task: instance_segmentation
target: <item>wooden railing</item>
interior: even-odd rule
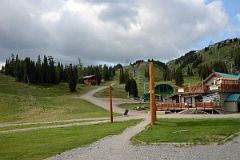
[[[184,93],[205,93],[211,90],[208,88],[210,87],[203,85],[204,86],[200,85],[196,85],[198,86],[185,87],[183,88],[184,90],[183,94]],[[240,84],[220,84],[216,86],[219,86],[218,89],[215,89],[220,91],[223,92],[240,92]],[[178,89],[175,89],[176,94],[177,93],[181,93],[177,91],[179,90]]]
[[[215,103],[211,102],[196,102],[196,109],[204,109],[215,108],[216,107]]]
[[[228,92],[226,91],[236,92],[240,92],[240,83],[239,85],[237,84],[221,84],[220,86],[220,90],[223,92],[225,91]]]
[[[160,103],[156,104],[156,109],[159,110],[173,110],[184,109],[188,109],[189,107],[189,105],[184,103]]]
[[[160,103],[156,104],[156,109],[159,110],[176,110],[189,109],[189,105],[185,103]],[[215,103],[211,102],[196,102],[196,109],[211,109],[216,108],[216,107]]]

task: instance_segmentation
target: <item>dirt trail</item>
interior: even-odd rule
[[[104,86],[90,91],[82,95],[81,98],[86,100],[90,102],[107,110],[109,110],[109,102],[107,98],[98,98],[94,97],[94,94],[108,87],[106,86]],[[123,103],[134,103],[136,102],[132,100],[122,99],[117,99],[113,98],[113,112],[123,114],[125,110],[117,106],[120,104]],[[130,116],[141,116],[143,117],[147,114],[143,112],[141,112],[130,110],[128,114]]]

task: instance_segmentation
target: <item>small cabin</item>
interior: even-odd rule
[[[98,85],[98,81],[96,76],[94,75],[90,75],[82,77],[82,80],[84,84],[93,85]]]

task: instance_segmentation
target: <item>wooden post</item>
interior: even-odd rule
[[[150,107],[151,121],[151,125],[154,125],[156,120],[156,116],[155,101],[154,86],[154,67],[153,63],[150,63],[149,66],[149,70],[150,86]]]
[[[112,104],[112,87],[110,84],[109,89],[109,101],[110,111],[109,109],[110,115],[110,122],[113,123],[113,117]]]

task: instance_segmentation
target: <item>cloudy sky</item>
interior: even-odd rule
[[[77,63],[78,56],[85,65],[90,64],[109,63],[107,64],[124,63],[128,63],[137,59],[143,59],[154,58],[165,62],[172,59],[176,58],[190,50],[199,49],[214,42],[228,38],[240,37],[240,0],[16,0],[0,0],[0,65],[4,62],[6,58],[12,54],[18,54],[22,58],[28,56],[35,58],[39,55],[51,55],[57,60],[67,63]]]

